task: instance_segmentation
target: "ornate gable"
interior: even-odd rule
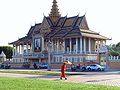
[[[89,30],[89,29],[85,15],[84,15],[80,25],[81,30],[82,29]]]
[[[50,31],[50,26],[45,16],[41,25],[40,32],[40,33],[44,35],[50,32],[51,30]]]

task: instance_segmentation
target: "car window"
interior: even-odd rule
[[[89,65],[92,66],[97,66],[95,65]]]

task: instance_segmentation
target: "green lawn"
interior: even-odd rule
[[[77,83],[72,83],[62,82],[61,80],[55,81],[40,80],[36,79],[20,78],[10,78],[0,77],[0,90],[120,90],[120,88],[116,87],[111,87],[99,85],[92,85]]]
[[[57,72],[49,71],[25,71],[11,70],[0,70],[1,73],[10,73],[23,74],[28,74],[41,75],[46,75],[55,76],[59,76],[61,72]],[[66,75],[78,75],[78,73],[68,72],[66,72]]]
[[[0,70],[1,73],[10,73],[23,74],[28,74],[41,75],[47,75],[56,76],[60,75],[60,72],[56,72],[48,71],[31,71],[27,70],[29,71],[25,71],[13,70]]]

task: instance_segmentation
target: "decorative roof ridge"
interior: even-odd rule
[[[72,16],[66,18],[68,19],[75,18],[79,16],[77,15],[76,16]]]
[[[52,17],[46,16],[48,17],[44,16],[44,19],[45,17],[47,21],[50,26],[51,26],[48,20],[49,19],[52,25],[53,26],[54,26],[53,22],[51,18]]]
[[[56,26],[57,26],[60,20],[60,19],[65,19],[66,17],[65,15],[64,17],[60,17],[56,24]],[[61,22],[63,23],[64,20]]]
[[[34,26],[43,24],[41,23],[36,23]]]
[[[81,31],[81,32],[85,33],[89,33],[98,35],[100,34],[96,32],[91,30],[80,29]],[[90,33],[90,31],[91,31],[91,32]]]
[[[31,26],[27,34],[28,35],[29,35],[31,31],[35,28],[35,24],[34,26]]]
[[[67,15],[66,15],[62,23],[61,27],[63,27],[67,18]]]
[[[67,34],[73,30],[73,28],[71,28],[71,30],[65,33],[62,37],[62,38],[66,36]]]
[[[74,28],[79,18],[79,14],[78,14],[75,19],[72,25]]]

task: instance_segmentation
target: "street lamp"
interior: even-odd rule
[[[51,71],[51,60],[50,62],[51,58],[51,50],[52,44],[50,40],[49,40],[47,44],[48,48],[48,69],[46,70]]]

